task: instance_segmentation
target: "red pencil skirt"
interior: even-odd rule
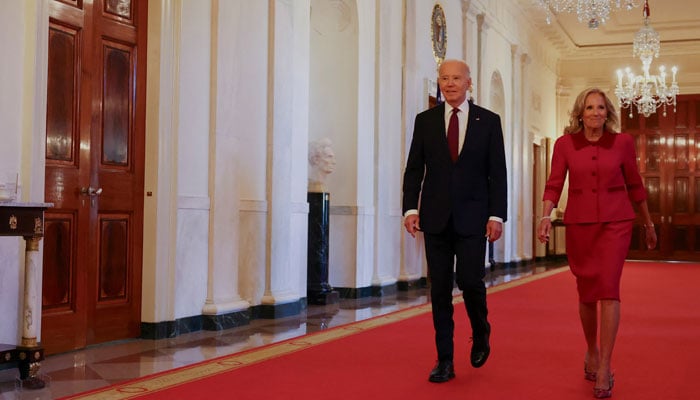
[[[620,300],[620,282],[623,265],[628,253],[633,225],[632,220],[585,224],[566,224],[566,249],[571,271],[576,278],[579,300],[583,303],[589,303],[605,299]]]

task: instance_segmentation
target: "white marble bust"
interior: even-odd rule
[[[336,163],[335,155],[332,149],[332,143],[330,139],[326,138],[323,138],[310,142],[309,149],[309,157],[308,155],[309,165],[308,192],[327,192],[326,184],[327,176],[334,171]]]

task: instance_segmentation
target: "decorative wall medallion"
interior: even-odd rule
[[[9,223],[10,229],[14,230],[17,229],[17,219],[15,215],[11,215],[9,219]]]
[[[446,55],[446,42],[447,42],[445,14],[442,8],[439,4],[435,4],[431,18],[431,34],[433,53],[435,59],[439,66],[444,60]]]

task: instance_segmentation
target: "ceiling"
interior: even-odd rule
[[[559,44],[560,50],[595,48],[623,45],[631,45],[635,34],[643,26],[643,5],[632,10],[616,9],[611,13],[609,20],[596,29],[589,29],[585,21],[579,22],[576,14],[568,13],[556,15],[550,26],[546,24],[544,12],[538,4],[537,0],[519,0],[520,3],[533,20],[536,26],[542,30],[547,31],[552,41]],[[649,24],[660,34],[663,49],[665,45],[688,43],[700,44],[700,0],[649,0],[650,12]],[[644,3],[640,0],[635,0],[636,3]]]

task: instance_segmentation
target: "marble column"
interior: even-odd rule
[[[307,258],[307,300],[309,304],[321,305],[339,303],[339,293],[333,289],[329,283],[329,205],[330,194],[326,192],[308,192],[307,199],[309,204],[308,225]]]
[[[44,380],[39,377],[40,360],[43,360],[43,349],[39,347],[37,339],[39,331],[39,325],[42,312],[41,307],[35,308],[39,301],[42,285],[42,262],[39,249],[40,236],[24,237],[26,243],[25,258],[24,303],[22,318],[22,336],[20,346],[17,347],[18,368],[20,373],[20,379],[24,388],[39,389],[45,386]]]
[[[41,287],[41,261],[39,251],[39,244],[40,238],[36,237],[26,237],[25,266],[24,295],[23,323],[21,346],[26,347],[37,347],[37,336],[39,320],[42,311],[33,309],[37,301]]]

